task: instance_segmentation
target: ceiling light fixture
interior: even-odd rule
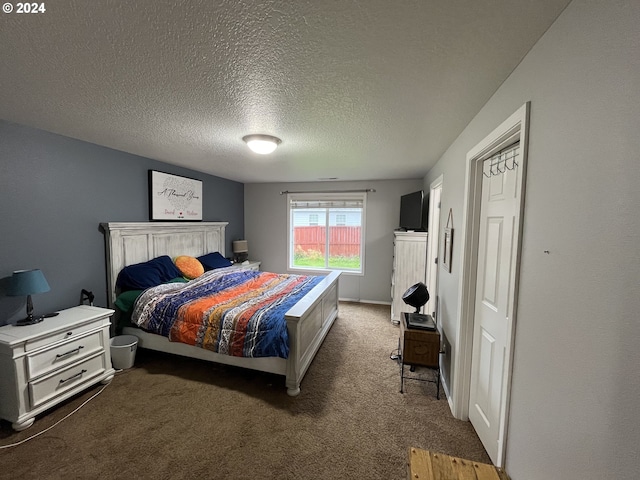
[[[260,134],[254,134],[243,137],[243,141],[245,141],[250,149],[256,153],[261,154],[269,154],[273,152],[282,141],[278,138],[273,136]]]

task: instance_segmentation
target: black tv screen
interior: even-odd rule
[[[400,215],[400,223],[399,228],[407,230],[425,230],[424,219],[423,191],[418,191],[401,196]]]

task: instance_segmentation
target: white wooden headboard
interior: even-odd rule
[[[162,255],[167,255],[173,258],[179,255],[200,256],[208,253],[217,251],[225,256],[225,228],[228,222],[113,222],[100,224],[105,235],[108,293],[108,305],[112,308],[116,298],[116,282],[118,274],[125,266],[147,261]]]

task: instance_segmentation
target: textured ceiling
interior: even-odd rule
[[[47,1],[45,14],[0,14],[0,118],[242,182],[311,181],[333,177],[343,180],[421,178],[491,96],[569,2],[565,0],[402,0],[140,1]],[[241,139],[252,132],[278,136],[284,141],[275,153],[264,157],[250,152]]]

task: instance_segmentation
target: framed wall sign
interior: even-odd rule
[[[195,221],[202,220],[202,181],[186,177],[174,175],[149,169],[149,204],[150,220],[156,220]]]
[[[450,209],[448,218],[446,226],[444,230],[444,246],[442,266],[447,272],[451,273],[452,246],[453,234],[453,229],[452,210]]]

